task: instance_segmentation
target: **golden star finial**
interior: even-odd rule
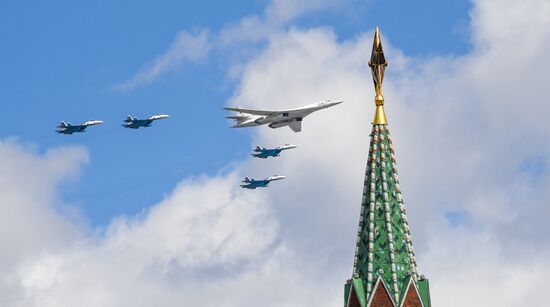
[[[384,76],[385,69],[388,64],[385,58],[382,47],[378,26],[377,25],[375,32],[372,52],[371,57],[369,64],[371,70],[376,93],[375,100],[376,107],[376,111],[374,120],[373,124],[387,124],[387,122],[384,110],[384,98],[382,94],[382,84]]]

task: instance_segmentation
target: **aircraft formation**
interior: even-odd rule
[[[238,107],[228,107],[223,109],[238,113],[235,115],[225,117],[236,121],[235,125],[231,128],[241,128],[265,125],[273,129],[287,126],[296,133],[302,131],[302,122],[305,117],[314,112],[334,106],[344,101],[334,101],[327,100],[294,109],[282,110],[275,111],[271,110],[264,110],[246,109]],[[256,158],[265,159],[269,157],[278,157],[282,151],[299,147],[296,145],[285,144],[276,148],[263,148],[257,145],[251,155]],[[247,189],[255,189],[261,187],[266,187],[273,181],[285,179],[287,177],[276,175],[260,180],[247,177],[243,179],[241,187]]]
[[[72,125],[68,122],[61,121],[60,125],[56,127],[59,128],[55,131],[61,134],[65,134],[70,135],[74,133],[81,133],[85,132],[88,126],[103,124],[104,122],[100,120],[90,120],[78,125]],[[161,119],[169,118],[169,115],[161,114],[156,115],[143,119],[138,119],[128,115],[122,126],[126,128],[135,129],[142,127],[150,127],[153,121]]]
[[[226,118],[235,120],[236,122],[232,128],[241,128],[267,125],[273,129],[287,126],[296,133],[302,131],[302,122],[304,118],[312,113],[337,105],[343,102],[326,100],[298,108],[285,110],[266,110],[246,109],[238,107],[228,107],[223,109],[236,112],[236,115],[227,116]],[[139,119],[129,115],[123,122],[122,127],[132,129],[146,128],[151,126],[154,121],[171,117],[165,114],[158,114],[143,119]],[[104,122],[100,120],[90,120],[78,125],[73,125],[68,122],[61,121],[56,132],[62,134],[70,135],[74,133],[84,133],[89,126],[103,124]],[[296,145],[286,144],[275,148],[268,148],[256,146],[251,155],[256,158],[263,159],[278,157],[283,151],[299,147]],[[275,175],[261,180],[245,177],[240,186],[247,189],[255,189],[261,187],[266,187],[273,181],[285,179],[286,176]]]

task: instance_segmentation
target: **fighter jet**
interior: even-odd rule
[[[125,124],[121,125],[126,128],[137,129],[141,127],[150,127],[153,121],[161,119],[169,118],[171,116],[162,114],[158,114],[145,119],[138,119],[129,115],[128,115],[126,120],[124,120]]]
[[[275,175],[262,180],[260,180],[250,179],[249,177],[245,177],[243,181],[242,182],[246,184],[241,185],[242,188],[251,189],[255,189],[259,187],[267,187],[271,181],[286,179],[286,176],[279,176]]]
[[[104,122],[100,120],[91,120],[83,123],[79,125],[71,125],[70,123],[66,123],[62,120],[59,126],[56,127],[59,128],[55,131],[61,134],[67,134],[80,133],[85,132],[85,129],[89,126],[101,124]]]
[[[223,109],[238,112],[240,112],[236,115],[228,116],[225,118],[233,119],[237,122],[232,128],[250,127],[268,124],[269,128],[277,128],[285,126],[289,126],[294,132],[300,132],[303,118],[312,113],[319,110],[334,106],[343,102],[344,101],[338,101],[332,102],[328,100],[304,106],[300,108],[276,111],[246,109],[235,107],[228,107]]]
[[[258,158],[265,159],[269,157],[277,157],[284,150],[286,150],[296,148],[299,146],[295,145],[285,144],[285,145],[277,147],[272,149],[266,148],[261,148],[260,146],[256,146],[254,150],[255,153],[252,153],[251,155]]]

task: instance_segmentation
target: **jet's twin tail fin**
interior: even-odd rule
[[[59,126],[59,128],[65,128],[69,126],[71,126],[71,125],[70,123],[66,123],[63,121],[62,120]]]
[[[131,116],[132,115],[127,115],[126,123],[127,122],[132,122],[136,119]]]
[[[244,181],[243,182],[247,183],[251,182],[250,178],[248,177],[244,177]]]
[[[262,150],[262,149],[258,144],[255,149],[256,152],[261,152]]]

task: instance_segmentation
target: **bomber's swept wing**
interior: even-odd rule
[[[302,127],[302,122],[300,121],[293,121],[295,122],[291,122],[287,125],[295,132],[300,132]]]
[[[226,116],[225,118],[229,119],[233,119],[237,120],[245,118],[247,118],[247,116],[239,115],[236,115],[232,116]]]
[[[246,109],[234,107],[226,107],[225,110],[233,111],[241,113],[245,113],[247,114],[264,116],[275,115],[280,114],[286,116],[292,116],[293,113],[298,113],[298,112],[302,113],[307,112],[308,114],[312,112],[313,112],[313,110],[309,110],[305,108],[292,109],[286,110],[266,110]]]
[[[318,103],[316,103],[302,107],[293,109],[281,110],[268,110],[246,109],[238,107],[225,107],[224,109],[226,110],[255,115],[267,116],[270,115],[283,114],[286,116],[291,116],[289,115],[296,112],[300,113],[307,112],[307,114],[311,113],[320,109],[325,108],[342,103],[344,101],[337,101],[331,102],[330,100],[326,100]]]
[[[246,109],[234,107],[226,107],[225,110],[233,111],[241,113],[245,113],[255,115],[260,115],[265,116],[279,113],[283,113],[284,111],[283,112],[279,111],[270,111],[262,110]]]
[[[236,107],[228,107],[224,108],[225,110],[254,115],[264,116],[275,115],[283,115],[286,117],[292,117],[301,115],[305,116],[315,111],[316,111],[316,106],[311,105],[303,107],[294,109],[280,110],[267,110],[247,109]]]

